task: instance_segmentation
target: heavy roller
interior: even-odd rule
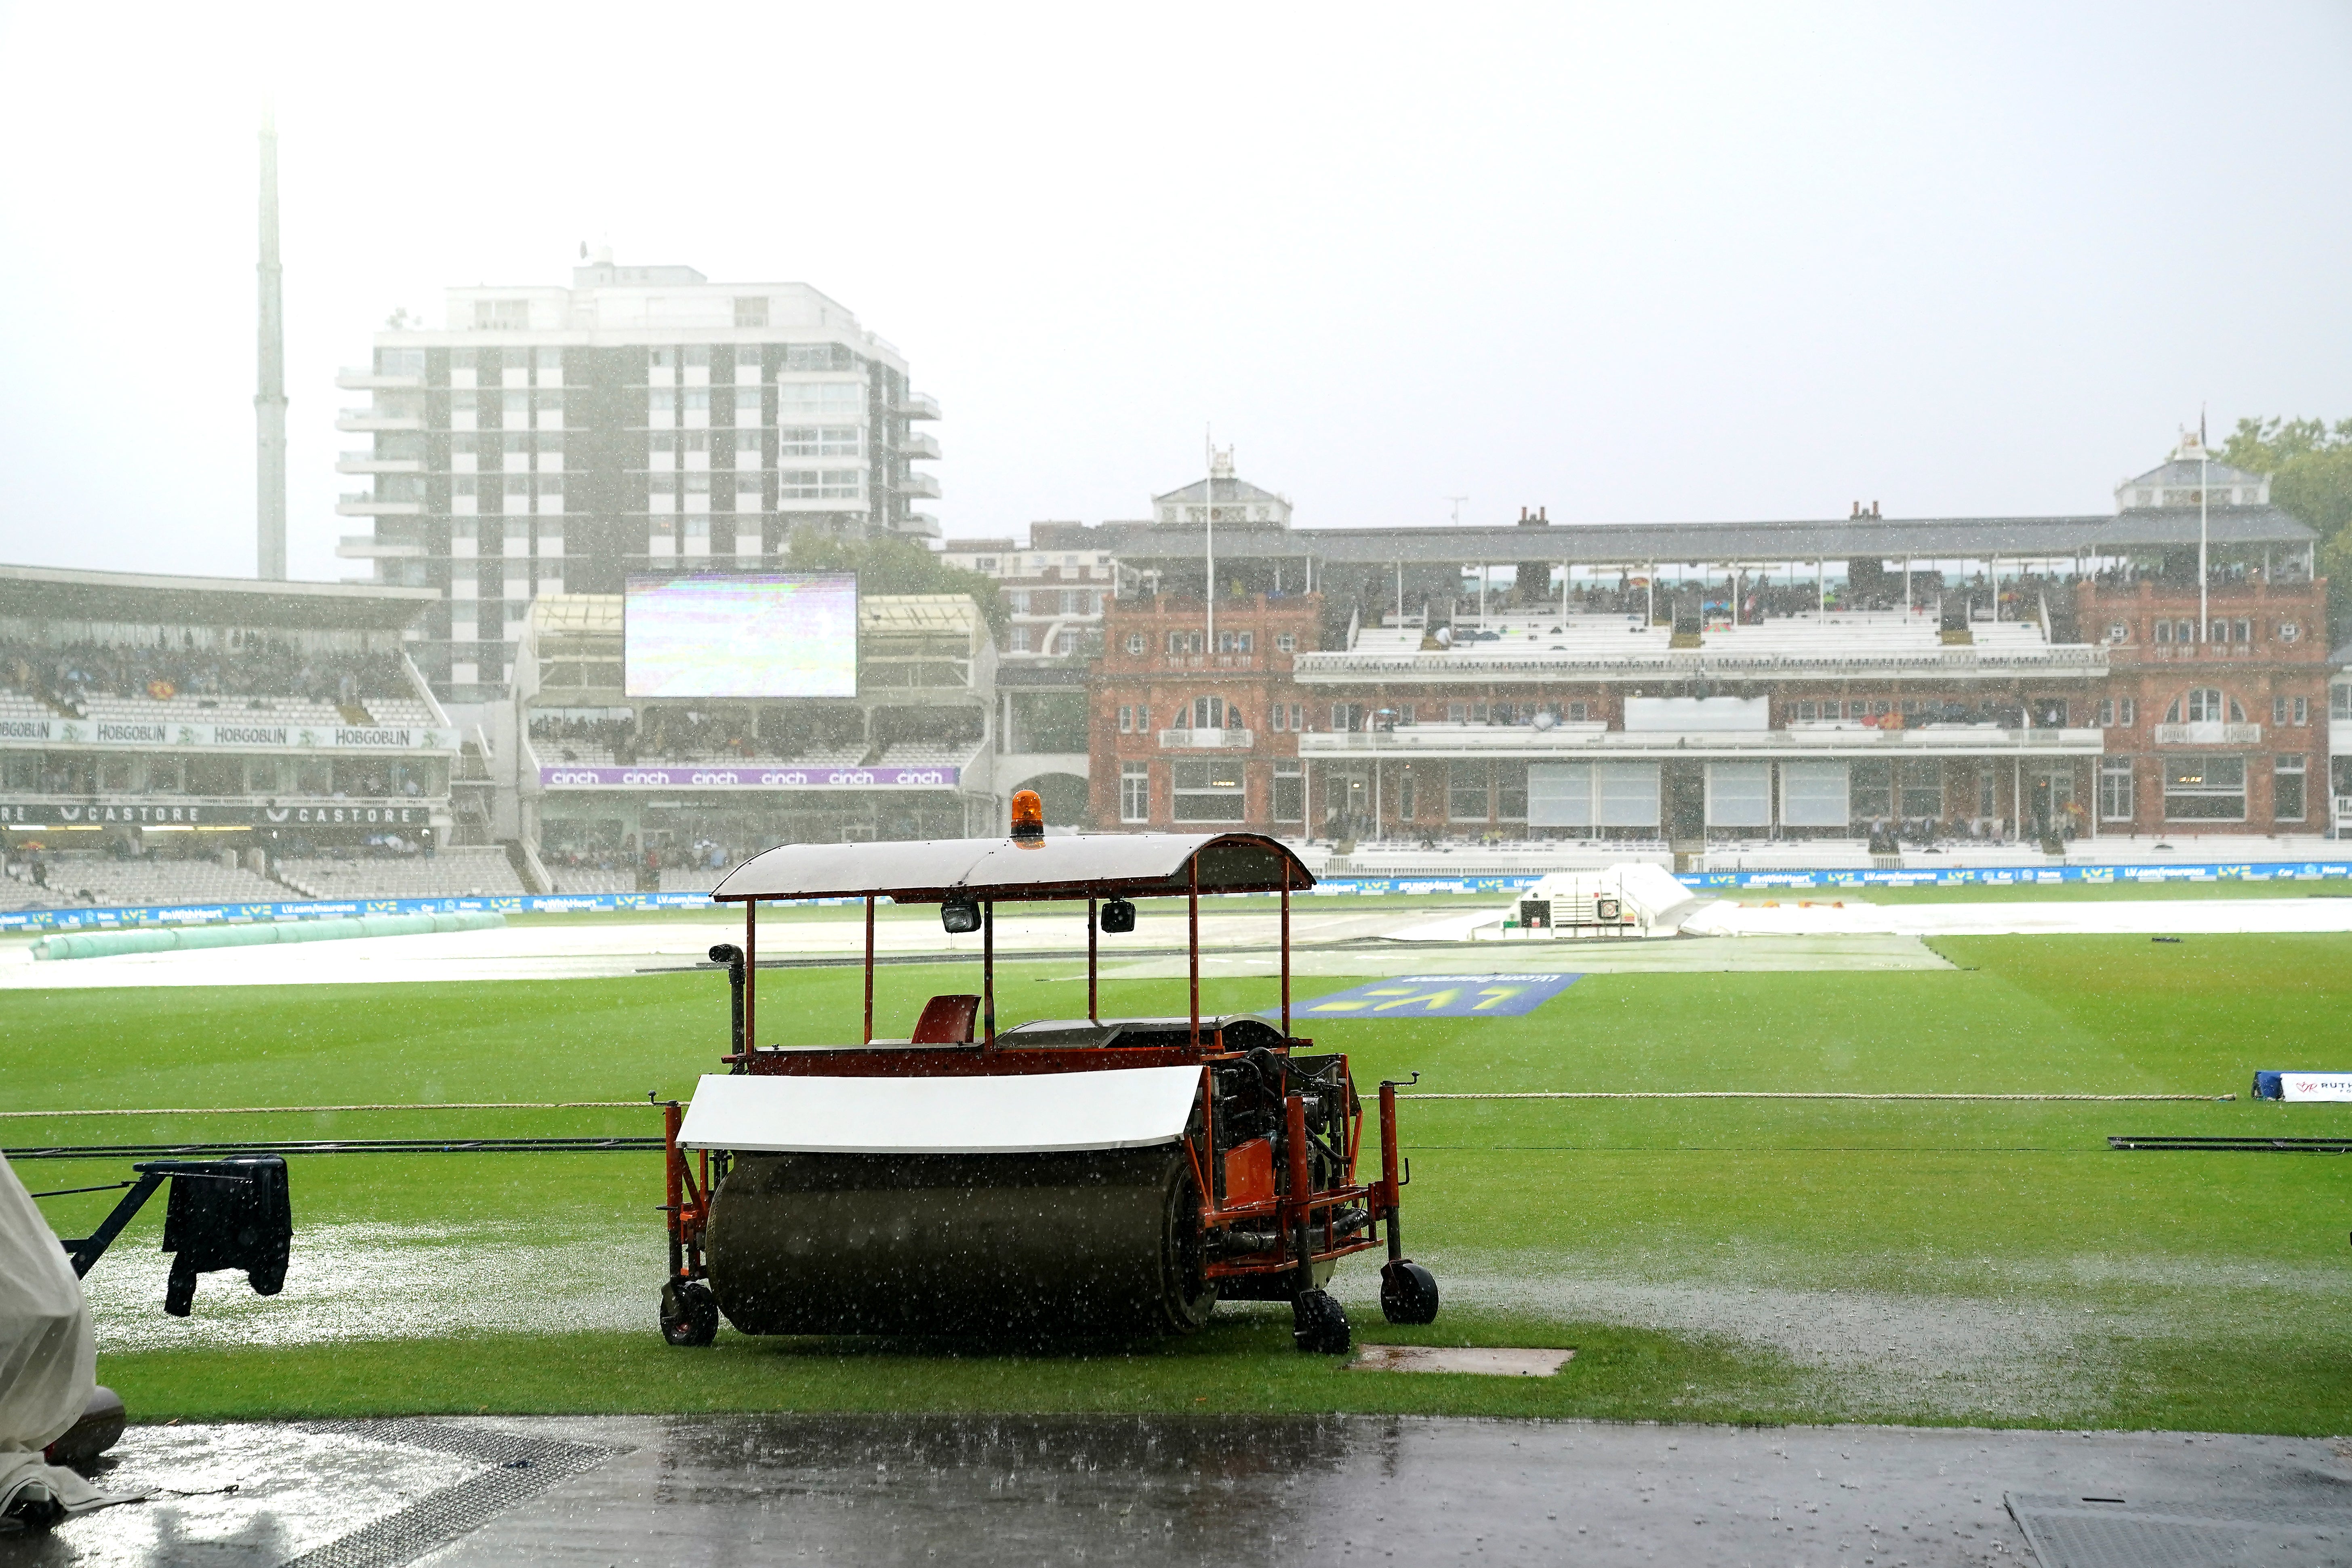
[[[734,991],[731,1051],[666,1119],[670,1275],[661,1295],[660,1327],[673,1346],[709,1344],[721,1317],[743,1333],[1084,1336],[1192,1332],[1221,1300],[1290,1301],[1299,1349],[1338,1354],[1351,1342],[1346,1315],[1325,1289],[1339,1258],[1384,1246],[1381,1302],[1390,1321],[1427,1323],[1439,1308],[1435,1279],[1403,1252],[1399,1199],[1409,1174],[1397,1146],[1395,1083],[1378,1086],[1379,1177],[1356,1178],[1364,1113],[1344,1054],[1317,1052],[1290,1030],[1290,900],[1315,879],[1280,842],[1250,834],[1045,836],[1035,795],[1020,792],[1005,838],[778,847],[735,867],[712,897],[744,906],[744,942],[712,948]],[[857,1044],[791,1047],[758,1044],[757,912],[761,902],[846,898],[865,902],[865,1023]],[[997,1027],[993,912],[999,904],[1085,901],[1088,1016]],[[944,931],[981,936],[981,994],[932,996],[908,1040],[873,1037],[875,910],[880,900],[940,906]],[[1279,894],[1279,1018],[1200,1014],[1200,901],[1234,894]],[[1188,1016],[1102,1019],[1097,1004],[1098,937],[1133,932],[1139,899],[1184,899],[1192,1000]]]

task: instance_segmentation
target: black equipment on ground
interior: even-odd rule
[[[226,1269],[243,1270],[257,1295],[276,1295],[282,1289],[289,1256],[292,1227],[286,1163],[275,1154],[208,1161],[153,1161],[132,1165],[140,1178],[90,1237],[63,1243],[78,1277],[83,1277],[160,1185],[171,1180],[162,1250],[174,1254],[163,1306],[168,1314],[185,1317],[191,1312],[198,1274]]]

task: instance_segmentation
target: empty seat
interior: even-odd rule
[[[926,1005],[910,1039],[913,1045],[968,1044],[972,1042],[982,998],[972,994],[942,994],[932,997]]]

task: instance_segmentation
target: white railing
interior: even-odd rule
[[[2003,730],[1972,725],[1910,730],[1847,729],[1692,732],[1601,731],[1592,726],[1562,726],[1547,731],[1523,726],[1422,724],[1388,731],[1307,732],[1297,738],[1302,757],[1365,754],[1447,754],[1554,757],[1631,752],[1699,756],[1757,752],[1789,756],[1906,753],[1984,755],[2032,750],[2095,754],[2104,752],[2104,731],[2095,729]]]
[[[2153,727],[2154,742],[2158,745],[2231,745],[2250,746],[2261,744],[2262,728],[2261,724],[2203,721],[2182,724],[2159,724]]]
[[[1916,651],[1876,651],[1864,647],[1839,653],[1726,653],[1706,650],[1653,648],[1622,654],[1532,648],[1523,653],[1487,654],[1474,647],[1441,652],[1319,652],[1297,655],[1293,670],[1301,681],[1349,681],[1371,676],[1435,681],[1470,678],[1536,679],[1577,675],[1597,678],[1654,676],[1670,670],[1675,679],[1698,679],[1712,671],[1754,675],[1857,677],[1876,672],[1951,677],[2010,670],[2031,670],[2040,675],[2091,677],[2107,672],[2106,649],[2090,646],[1990,650],[1970,646]]]
[[[1179,729],[1159,731],[1159,743],[1162,749],[1248,749],[1254,742],[1254,732],[1245,729]]]

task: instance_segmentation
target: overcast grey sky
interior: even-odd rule
[[[2105,510],[2115,479],[2155,462],[2207,399],[2218,432],[2242,412],[2352,415],[2352,6],[1227,7],[504,6],[0,6],[0,560],[249,575],[253,569],[255,132],[261,98],[274,98],[282,138],[293,574],[340,578],[338,492],[335,375],[395,306],[438,321],[446,284],[564,282],[583,238],[627,262],[688,262],[719,279],[809,281],[898,346],[943,407],[939,514],[951,534],[1016,532],[1032,520],[1124,518],[1201,470],[1203,425],[1309,526],[1402,524],[1507,518],[1543,503],[1555,521],[1842,515],[1855,498],[1903,515]]]

